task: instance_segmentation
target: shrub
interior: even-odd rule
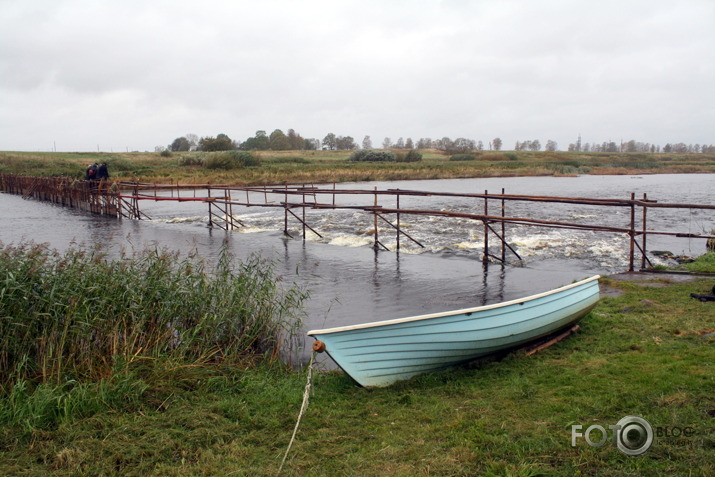
[[[410,150],[405,154],[401,153],[396,156],[396,162],[418,162],[422,160],[422,154],[415,150]]]
[[[259,165],[260,161],[251,153],[247,151],[234,151],[210,153],[204,162],[204,167],[211,169],[220,169],[227,170]]]
[[[184,154],[179,157],[177,161],[179,166],[203,166],[205,159],[205,153],[193,153],[191,154]]]
[[[167,150],[169,149],[165,149],[161,151],[160,156],[163,157],[171,157],[172,155],[171,151]]]
[[[518,160],[518,155],[512,152],[508,152],[510,153],[504,153],[505,156],[510,160]]]
[[[466,161],[475,160],[477,155],[465,153],[461,153],[459,154],[455,154],[451,156],[449,160],[452,161]]]
[[[396,154],[391,151],[360,150],[353,153],[348,159],[348,161],[357,162],[396,162],[397,158]]]

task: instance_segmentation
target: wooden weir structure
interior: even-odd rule
[[[93,213],[115,217],[141,220],[149,217],[140,210],[140,202],[145,200],[207,203],[209,216],[208,226],[230,231],[245,225],[233,213],[233,207],[259,207],[280,208],[284,210],[284,234],[291,236],[288,228],[291,218],[301,223],[303,240],[308,230],[322,238],[321,233],[310,226],[306,217],[306,209],[321,210],[353,210],[372,215],[374,227],[374,248],[389,250],[380,240],[379,225],[383,224],[395,233],[396,251],[400,251],[401,239],[406,239],[423,248],[423,244],[403,230],[400,219],[405,215],[467,219],[482,223],[484,244],[482,258],[485,263],[493,259],[503,263],[507,261],[507,251],[521,261],[518,253],[506,240],[506,225],[516,225],[577,230],[627,235],[629,239],[629,271],[635,270],[636,252],[640,255],[641,270],[652,264],[647,256],[647,237],[656,235],[686,238],[715,239],[715,235],[686,232],[668,232],[647,230],[648,210],[661,208],[715,210],[715,204],[660,203],[648,199],[646,193],[639,199],[632,192],[629,199],[610,199],[506,194],[503,188],[500,193],[457,193],[391,189],[337,189],[335,185],[319,187],[313,185],[283,186],[237,186],[202,184],[155,184],[131,182],[104,182],[77,180],[64,177],[35,177],[0,174],[0,191],[80,209]],[[535,202],[545,204],[575,204],[591,206],[624,208],[629,211],[630,224],[626,227],[547,220],[506,215],[506,203],[512,201]],[[401,207],[400,199],[407,197],[443,197],[475,200],[481,211],[472,213],[430,209],[414,209]],[[367,196],[372,198],[369,204],[338,204],[337,197]],[[497,256],[489,252],[490,236],[499,242],[501,254]],[[381,207],[379,198],[393,198],[394,207]]]

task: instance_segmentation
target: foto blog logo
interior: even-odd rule
[[[613,438],[613,442],[622,453],[631,456],[635,456],[643,454],[651,447],[654,435],[652,427],[648,421],[639,416],[626,416],[613,425],[606,426],[612,431]],[[577,444],[577,439],[583,438],[587,444],[593,447],[599,447],[605,444],[608,439],[608,431],[602,425],[591,425],[583,432],[579,432],[583,429],[583,425],[571,425],[571,443],[574,448]]]

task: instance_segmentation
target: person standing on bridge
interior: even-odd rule
[[[86,170],[85,180],[91,181],[97,179],[98,166],[97,163],[92,163],[94,164],[89,165]]]
[[[104,162],[98,167],[97,172],[97,179],[101,181],[102,180],[107,180],[109,179],[109,175],[108,168],[106,162]]]

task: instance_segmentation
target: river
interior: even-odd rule
[[[153,220],[116,220],[0,192],[0,242],[7,244],[30,240],[63,250],[72,244],[91,245],[98,242],[109,251],[163,247],[185,254],[194,251],[211,262],[225,245],[239,259],[255,253],[274,261],[283,283],[295,283],[311,292],[306,307],[305,329],[337,326],[489,304],[542,292],[594,274],[608,274],[626,270],[628,263],[628,238],[623,235],[508,225],[506,239],[524,259],[522,263],[511,256],[507,265],[481,263],[483,232],[481,223],[463,219],[406,216],[401,219],[404,229],[424,245],[424,249],[402,240],[400,253],[372,250],[372,215],[354,211],[308,211],[308,221],[324,238],[309,233],[306,241],[301,240],[298,221],[291,221],[292,238],[283,237],[283,209],[243,208],[233,211],[247,227],[231,232],[207,228],[208,214],[206,204],[144,201],[140,206]],[[409,181],[342,184],[340,188],[421,190],[437,192],[498,193],[554,196],[629,199],[631,192],[661,202],[713,204],[715,174],[685,174],[681,175],[534,177]],[[630,219],[629,209],[563,204],[508,202],[506,215],[627,227]],[[648,209],[648,230],[707,233],[715,228],[715,210]],[[401,207],[439,209],[477,213],[483,213],[483,200],[436,197],[402,199]],[[697,256],[705,252],[705,240],[649,236],[648,250],[668,250],[679,255]],[[394,233],[386,225],[379,238],[394,251]],[[394,205],[381,198],[381,206]],[[497,247],[497,240],[493,238],[489,245]],[[490,207],[498,208],[496,200]]]

